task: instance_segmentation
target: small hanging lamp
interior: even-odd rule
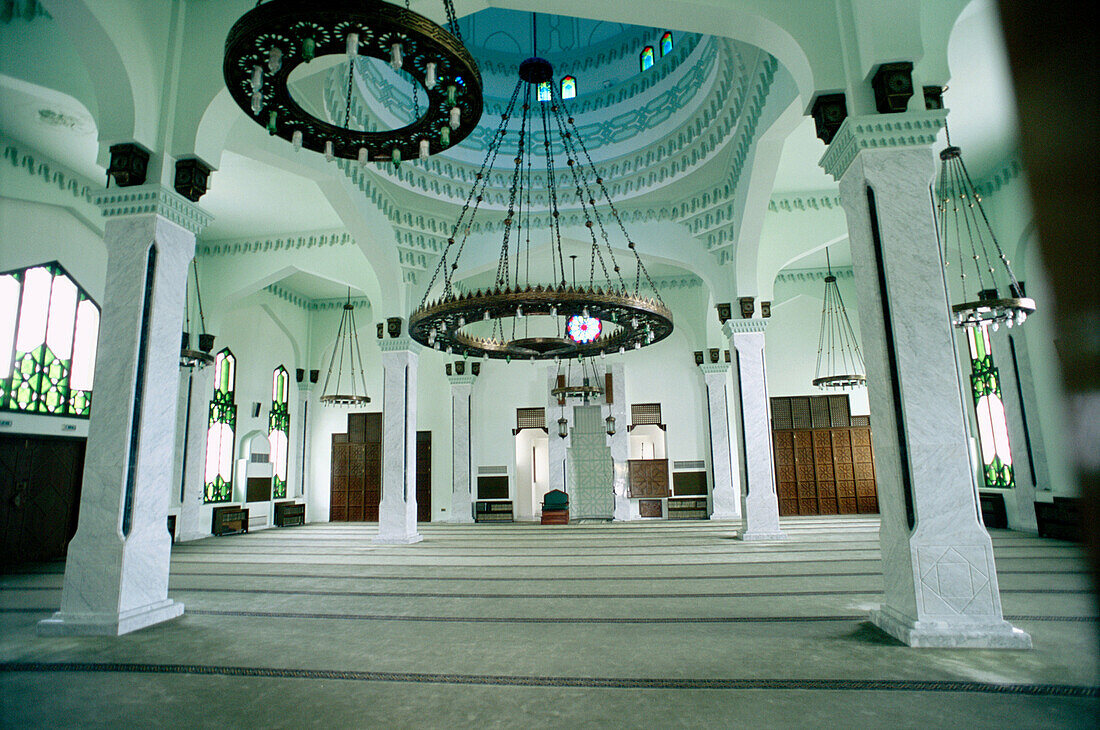
[[[825,289],[815,376],[811,384],[821,389],[841,389],[856,388],[865,384],[865,368],[858,341],[845,309],[836,279],[831,270],[831,262],[826,248],[827,272],[825,279]]]
[[[354,317],[354,307],[350,302],[350,286],[344,307],[321,395],[319,399],[322,404],[329,405],[354,406],[370,403],[370,399],[366,394],[365,374]]]
[[[564,410],[563,408],[561,417],[557,420],[558,428],[558,433],[559,437],[564,438],[568,437],[568,422],[564,415]]]
[[[605,419],[606,431],[607,435],[611,436],[615,435],[616,431],[616,420],[614,416],[610,414],[610,410],[608,415]]]
[[[994,332],[1002,323],[1009,327],[1023,323],[1036,308],[1035,300],[1025,297],[1008,259],[997,240],[981,203],[981,198],[968,173],[959,147],[951,145],[950,134],[945,125],[948,146],[940,153],[941,167],[935,202],[939,218],[937,230],[944,253],[944,267],[958,265],[963,302],[952,306],[953,323],[956,327],[969,328],[991,325]]]
[[[185,296],[185,324],[181,340],[180,367],[201,369],[214,362],[214,357],[211,353],[214,342],[214,336],[206,332],[198,278],[196,262],[193,258],[191,264],[193,275],[196,302],[199,316],[200,330],[197,340],[198,349],[191,349],[191,339],[190,300]]]

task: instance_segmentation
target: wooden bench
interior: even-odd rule
[[[552,490],[546,493],[542,506],[541,524],[569,524],[569,501],[568,496],[563,490]]]

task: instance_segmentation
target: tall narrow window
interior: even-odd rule
[[[230,502],[232,493],[232,474],[234,450],[234,433],[236,417],[235,390],[235,356],[226,348],[216,354],[214,368],[214,393],[210,404],[205,469],[204,503]]]
[[[0,410],[50,415],[88,417],[90,413],[92,382],[98,337],[99,308],[56,261],[0,274]]]
[[[663,57],[671,52],[673,48],[673,40],[671,32],[666,32],[662,37],[660,43],[661,56]]]
[[[561,81],[561,99],[571,99],[576,97],[577,90],[576,87],[576,79],[571,76],[564,76]]]
[[[640,54],[640,63],[641,71],[645,71],[652,67],[655,59],[654,50],[652,46],[646,46]]]
[[[550,101],[552,97],[550,82],[547,81],[538,83],[537,88],[537,100],[540,102]]]
[[[1014,472],[1009,442],[1007,423],[1001,393],[998,370],[994,365],[990,345],[988,329],[983,327],[967,329],[972,366],[971,383],[977,420],[985,486],[993,488],[1014,488]]]
[[[278,499],[286,498],[287,485],[289,426],[288,394],[289,380],[288,371],[281,365],[273,372],[272,389],[272,402],[269,417],[269,440],[271,447],[271,457],[274,472],[272,486],[272,497]]]

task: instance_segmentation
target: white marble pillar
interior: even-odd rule
[[[564,407],[560,405],[556,396],[552,395],[550,391],[557,386],[556,380],[557,370],[556,366],[547,367],[547,393],[546,424],[548,432],[548,478],[549,490],[560,490],[568,492],[567,474],[568,470],[567,459],[568,448],[571,440],[571,436],[561,438],[558,434],[558,419],[564,416],[569,421],[572,417],[572,409],[567,403]]]
[[[311,454],[311,442],[309,436],[309,430],[312,425],[311,419],[315,416],[311,406],[313,383],[309,382],[307,370],[304,380],[298,386],[297,429],[292,421],[291,429],[294,433],[295,463],[297,467],[297,483],[291,492],[295,498],[303,500],[306,505],[308,522],[309,503],[306,498],[309,490]]]
[[[417,371],[418,355],[412,348],[416,346],[407,336],[380,340],[384,376],[383,396],[382,493],[379,509],[379,532],[374,542],[389,544],[406,544],[420,542],[423,538],[417,531],[416,475],[416,460]]]
[[[608,436],[607,440],[613,462],[613,482],[614,504],[613,520],[618,521],[630,520],[630,503],[628,495],[629,463],[629,441],[627,408],[626,404],[624,368],[622,363],[615,363],[608,366],[608,372],[612,377],[611,403],[605,407],[615,419],[616,431],[614,435]]]
[[[945,111],[849,117],[835,136],[820,164],[840,182],[841,201],[846,213],[859,301],[859,312],[874,435],[878,497],[882,509],[880,534],[885,588],[884,604],[870,615],[873,623],[910,646],[1030,648],[1030,637],[1003,620],[991,541],[978,519],[974,475],[971,471],[954,332],[950,322],[943,267],[929,192],[937,166],[931,146],[943,124]]]
[[[453,484],[450,523],[473,523],[472,470],[471,392],[476,376],[469,374],[447,376],[451,387],[452,421],[452,458]]]
[[[179,379],[179,353],[187,270],[195,250],[195,232],[210,219],[181,196],[155,185],[108,190],[98,201],[106,218],[104,235],[108,261],[94,380],[96,397],[91,411],[77,531],[68,549],[60,611],[37,624],[39,635],[120,635],[179,616],[184,606],[167,598],[171,539],[166,528],[168,506],[178,482],[172,480]]]
[[[213,367],[209,366],[200,370],[196,368],[183,373],[182,378],[191,382],[191,394],[190,413],[185,436],[187,445],[183,468],[184,489],[178,528],[179,542],[185,542],[211,536],[211,524],[209,518],[205,521],[201,518],[203,503],[205,475],[205,461],[209,420],[209,408],[213,393]]]
[[[770,406],[767,390],[764,353],[766,318],[728,319],[722,328],[729,340],[731,353],[736,361],[737,382],[736,393],[739,448],[745,485],[742,507],[744,526],[739,538],[746,541],[784,540],[788,536],[780,530],[774,466]]]
[[[741,519],[741,507],[739,494],[733,483],[733,465],[729,434],[729,412],[726,385],[730,365],[724,363],[708,363],[700,365],[707,391],[711,461],[713,485],[711,520]]]

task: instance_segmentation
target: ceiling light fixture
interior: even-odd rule
[[[948,147],[940,152],[941,166],[935,201],[939,218],[937,230],[944,253],[944,264],[946,268],[958,262],[963,302],[952,306],[952,319],[955,327],[966,328],[991,326],[994,331],[1003,323],[1008,327],[1021,324],[1036,310],[1035,300],[1025,297],[1005,254],[997,240],[981,203],[981,197],[973,184],[961,155],[961,148],[951,145],[950,132],[946,130]],[[975,275],[971,280],[967,271],[972,271]]]
[[[371,399],[367,396],[364,368],[354,316],[354,306],[350,301],[350,286],[346,302],[342,309],[341,319],[320,398],[321,403],[327,405],[355,406],[369,403]],[[335,381],[332,380],[335,371]]]
[[[223,74],[229,91],[241,109],[270,133],[290,141],[296,149],[304,148],[324,154],[329,161],[337,157],[361,162],[421,159],[458,144],[475,129],[481,117],[483,101],[481,75],[474,60],[461,41],[452,0],[444,0],[449,31],[421,15],[382,0],[271,0],[259,3],[235,23],[226,40]],[[413,78],[414,98],[421,85],[428,99],[422,116],[417,102],[414,122],[400,129],[374,132],[350,128],[355,62],[362,55],[380,59]],[[349,61],[346,107],[342,126],[310,114],[295,101],[286,84],[294,69],[323,55],[346,55]]]
[[[469,357],[540,360],[621,352],[664,340],[673,330],[672,316],[653,283],[594,164],[572,116],[568,115],[553,83],[549,102],[537,102],[537,86],[553,79],[552,64],[534,56],[519,64],[519,77],[437,267],[419,306],[409,319],[410,336],[423,345]],[[510,121],[518,117],[519,130],[511,134],[515,152],[503,153],[513,160],[507,208],[503,221],[503,236],[495,281],[491,289],[459,292],[453,279],[486,191],[491,166],[505,146]],[[577,285],[575,270],[572,284],[567,283],[561,236],[558,180],[554,170],[567,170],[560,181],[574,190],[591,240],[588,284]],[[542,229],[549,231],[551,260],[547,272],[531,274],[531,233],[536,216],[546,216]],[[532,169],[541,152],[548,195],[548,210],[532,211]],[[634,277],[624,277],[606,228],[617,228],[634,260]],[[603,214],[596,208],[597,195],[608,208]],[[442,292],[433,295],[433,287],[441,280]],[[602,283],[595,280],[597,266],[604,277]]]
[[[199,317],[200,331],[197,338],[198,349],[191,349],[191,322],[190,317],[191,311],[189,298],[185,298],[185,321],[182,336],[180,358],[179,362],[181,367],[201,369],[207,365],[212,364],[215,358],[211,353],[214,343],[214,335],[207,333],[205,327],[205,321],[200,294],[196,260],[192,259],[191,266],[193,274],[195,297]]]
[[[864,362],[860,350],[859,341],[852,327],[841,297],[836,277],[831,270],[831,261],[826,247],[827,272],[819,338],[819,344],[815,374],[812,384],[821,389],[837,389],[841,390],[863,386],[866,382]]]

